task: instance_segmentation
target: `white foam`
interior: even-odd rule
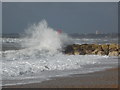
[[[3,75],[8,76],[16,76],[28,74],[41,72],[45,70],[64,70],[69,69],[67,70],[80,68],[86,65],[90,65],[99,64],[103,62],[110,64],[111,63],[107,60],[111,57],[105,56],[89,55],[65,55],[61,53],[51,54],[49,52],[45,52],[40,50],[22,49],[24,50],[8,51],[4,51],[3,54],[4,58],[3,56],[3,71],[2,69]],[[103,60],[105,61],[100,61]]]
[[[25,47],[30,48],[35,48],[39,50],[46,49],[44,50],[48,50],[52,52],[56,52],[56,51],[61,49],[64,43],[65,45],[69,40],[68,36],[64,33],[60,34],[55,30],[49,27],[48,26],[46,21],[44,20],[38,23],[39,24],[34,24],[26,30],[26,37],[24,38],[24,42],[21,44]]]
[[[4,54],[3,60],[2,71],[3,81],[4,85],[9,85],[10,83],[11,82],[6,82],[5,84],[4,80],[13,80],[13,82],[11,81],[13,84],[26,83],[33,83],[43,81],[44,79],[48,79],[50,77],[63,76],[71,74],[77,74],[90,73],[95,71],[102,70],[106,68],[111,68],[117,66],[118,60],[111,57],[106,56],[90,55],[65,55],[61,53],[51,54],[38,50],[34,49],[36,50],[31,51],[31,49],[24,49],[22,50],[5,51],[3,52]],[[22,81],[19,80],[24,80]],[[15,83],[14,81],[15,79]]]
[[[22,39],[20,38],[0,38],[0,39],[2,42],[3,43],[21,43],[22,41]]]

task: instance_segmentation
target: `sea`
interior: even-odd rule
[[[2,77],[0,78],[2,81],[2,86],[19,85],[24,84],[35,83],[39,83],[46,80],[49,80],[54,77],[62,77],[77,74],[87,74],[112,68],[114,68],[118,67],[118,57],[114,56],[110,56],[88,55],[67,55],[63,53],[64,49],[67,45],[74,44],[105,44],[116,43],[118,42],[118,38],[75,38],[71,37],[65,33],[60,33],[53,29],[54,28],[49,27],[46,21],[43,21],[37,24],[34,24],[27,29],[24,33],[24,36],[11,38],[12,37],[8,37],[0,38],[0,41],[1,39],[0,45],[2,45],[2,50],[1,48],[0,53],[1,58],[0,60],[2,64],[2,68],[1,66],[0,71]]]

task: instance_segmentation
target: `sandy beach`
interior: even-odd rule
[[[51,80],[44,81],[40,83],[27,84],[23,85],[6,86],[2,87],[4,88],[118,88],[118,68],[113,68],[111,69],[110,69],[102,71],[92,73],[86,74],[82,74],[72,75],[64,77],[51,78]]]

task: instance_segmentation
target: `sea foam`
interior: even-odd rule
[[[70,38],[66,35],[68,34],[63,33],[59,33],[55,30],[49,27],[46,21],[44,20],[36,24],[31,25],[25,32],[26,36],[26,37],[23,38],[24,42],[23,40],[22,46],[28,48],[42,50],[47,50],[51,52],[55,52],[54,53],[57,51],[62,49],[63,45],[71,43],[70,40]]]

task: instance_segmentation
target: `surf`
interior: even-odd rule
[[[68,35],[64,33],[58,33],[57,30],[52,29],[54,28],[49,27],[46,20],[42,20],[42,21],[36,24],[31,25],[28,29],[25,30],[25,37],[23,38],[23,42],[21,43],[23,47],[28,48],[40,50],[47,50],[53,53],[55,53],[59,51],[61,51],[64,46],[69,44],[71,43],[70,38],[69,36],[68,38]]]

